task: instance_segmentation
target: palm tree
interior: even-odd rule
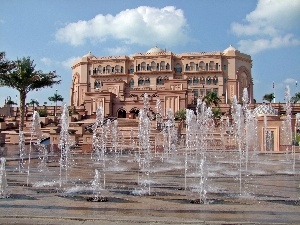
[[[64,99],[62,96],[56,93],[55,92],[54,96],[48,97],[48,100],[54,102],[55,102],[55,107],[54,112],[55,110],[54,114],[56,117],[57,103],[58,101],[62,102]],[[57,93],[57,90],[56,91]]]
[[[266,94],[263,96],[263,100],[265,100],[269,102],[270,104],[272,102],[274,98],[275,98],[274,93],[269,93],[271,94]]]
[[[299,100],[300,102],[300,92],[299,92],[295,93],[295,94],[291,99],[291,100],[295,105]]]
[[[47,87],[51,87],[56,84],[59,84],[61,80],[55,80],[60,77],[58,76],[55,71],[46,73],[40,70],[35,70],[35,66],[34,61],[29,58],[31,57],[24,57],[15,61],[9,62],[5,61],[1,53],[0,64],[1,69],[0,74],[0,85],[7,86],[15,89],[19,92],[20,100],[20,121],[19,130],[23,131],[24,126],[25,108],[25,103],[27,95],[30,91],[37,90],[41,88]],[[9,64],[11,66],[5,66]]]
[[[206,96],[202,98],[202,102],[203,101],[205,102],[207,106],[211,106],[211,104],[214,104],[215,106],[219,106],[219,104],[221,101],[221,100],[218,96],[216,92],[209,92]]]
[[[16,103],[10,99],[6,101],[5,105],[10,105],[8,106],[17,105],[17,103]]]
[[[15,103],[14,100],[13,102],[9,96],[9,98],[8,97],[6,101],[5,99],[5,105],[6,105],[10,107],[9,110],[9,116],[13,115],[12,114],[12,107],[11,109],[12,105],[17,105],[17,103]]]
[[[15,66],[14,62],[8,61],[10,60],[5,59],[5,52],[0,52],[0,74],[4,74],[14,68]]]
[[[32,100],[25,105],[31,105],[33,108],[33,112],[35,108],[35,105],[38,106],[39,106],[39,102],[37,100],[31,99]]]

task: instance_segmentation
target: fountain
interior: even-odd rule
[[[1,157],[0,160],[0,198],[6,198],[7,196],[7,182],[5,166],[6,160],[5,158]]]
[[[18,147],[9,151],[6,159],[1,158],[0,177],[0,193],[6,198],[0,199],[1,217],[17,219],[13,214],[12,208],[16,208],[19,218],[25,219],[30,215],[41,220],[46,219],[56,223],[61,219],[76,221],[93,221],[129,224],[141,222],[195,224],[212,221],[224,224],[229,221],[236,223],[248,222],[259,223],[296,223],[300,220],[299,211],[299,185],[300,165],[299,152],[293,150],[293,161],[286,161],[286,154],[267,154],[258,151],[257,119],[249,108],[246,94],[244,94],[242,105],[238,104],[236,98],[232,98],[232,121],[227,117],[222,117],[219,128],[215,126],[211,108],[198,99],[196,111],[186,109],[186,126],[182,135],[185,145],[179,142],[175,127],[177,126],[172,110],[168,109],[165,118],[160,120],[162,130],[154,134],[162,137],[164,147],[156,151],[156,143],[153,147],[154,136],[152,132],[157,126],[154,121],[151,126],[152,115],[149,109],[148,95],[144,94],[144,106],[140,111],[136,143],[133,129],[130,130],[130,138],[122,139],[118,122],[108,120],[105,124],[102,107],[97,108],[90,153],[73,152],[74,142],[69,134],[68,111],[64,103],[62,112],[59,151],[49,154],[41,149],[41,157],[32,157],[28,155],[28,172],[28,178],[14,169],[20,162]],[[34,184],[41,180],[41,169],[47,166],[47,180],[60,181],[29,186],[27,180]],[[39,137],[38,115],[34,115],[32,132]],[[286,171],[287,166],[293,166],[293,171]],[[289,121],[284,123],[284,129],[288,129]],[[265,132],[268,126],[267,119],[265,119]],[[7,187],[11,195],[7,196]],[[121,151],[120,146],[126,146]]]

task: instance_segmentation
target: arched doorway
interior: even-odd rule
[[[118,118],[126,118],[126,111],[122,108],[118,110],[117,115]]]
[[[134,113],[134,118],[137,117],[138,117],[139,113],[139,108],[134,107],[134,109],[133,107],[130,111],[130,113]]]

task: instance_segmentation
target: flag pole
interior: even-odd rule
[[[275,99],[275,85],[273,80],[273,88],[274,100],[274,104],[276,102]]]

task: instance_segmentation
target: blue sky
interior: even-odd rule
[[[32,92],[27,96],[27,103],[32,99],[36,99],[42,104],[47,101],[49,106],[48,97],[54,95],[56,88],[69,105],[69,91],[71,83],[71,68],[72,62],[90,51],[96,56],[119,55],[131,55],[138,52],[145,52],[152,47],[159,46],[175,53],[211,51],[223,51],[231,44],[240,51],[252,56],[253,63],[252,74],[254,82],[254,98],[260,103],[264,94],[273,92],[272,82],[275,81],[275,89],[276,101],[284,102],[284,91],[287,84],[290,88],[291,95],[300,91],[300,25],[300,0],[264,0],[254,1],[226,0],[191,0],[187,1],[179,0],[110,0],[74,0],[70,1],[54,0],[0,0],[1,4],[0,13],[0,51],[6,51],[6,58],[13,60],[18,58],[30,56],[36,64],[36,68],[46,72],[55,70],[61,77],[62,83],[54,87]],[[9,95],[14,100],[19,97],[16,90],[0,87],[0,105],[4,105],[4,99]],[[298,81],[298,86],[296,91],[296,81]]]

